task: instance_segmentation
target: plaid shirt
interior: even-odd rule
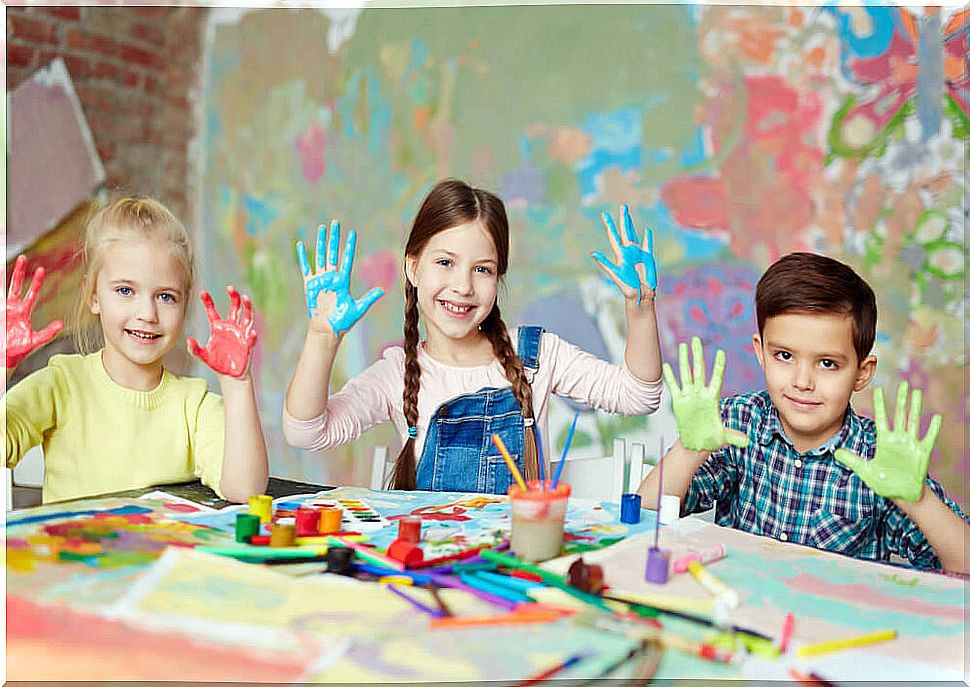
[[[710,509],[716,500],[716,524],[790,542],[807,545],[865,559],[887,561],[893,552],[920,568],[941,569],[941,563],[918,526],[890,500],[876,495],[857,475],[834,459],[835,448],[844,447],[870,461],[874,456],[876,434],[874,421],[857,415],[849,406],[840,431],[822,446],[800,455],[785,435],[776,410],[766,391],[722,399],[720,409],[725,426],[745,432],[751,441],[747,448],[727,447],[712,453],[693,477],[681,511],[686,514]],[[926,484],[942,501],[965,521],[969,518],[945,494],[939,483],[927,476]]]

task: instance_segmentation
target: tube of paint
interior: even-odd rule
[[[673,568],[675,573],[682,573],[688,571],[688,566],[691,561],[696,561],[704,565],[722,559],[726,554],[726,547],[722,544],[718,544],[714,546],[690,553],[675,561]]]

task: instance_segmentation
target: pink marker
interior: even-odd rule
[[[708,548],[688,554],[674,562],[673,568],[675,573],[681,573],[686,572],[691,561],[696,561],[703,565],[716,561],[722,558],[726,555],[726,548],[722,543]]]

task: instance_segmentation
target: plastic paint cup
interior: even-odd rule
[[[570,485],[560,482],[554,491],[550,489],[551,483],[547,481],[542,489],[543,484],[536,479],[528,483],[529,491],[524,491],[517,485],[512,485],[508,491],[512,522],[510,548],[519,559],[528,562],[539,562],[559,556],[562,548],[565,515],[571,490]]]
[[[295,518],[296,536],[313,536],[319,533],[319,521],[320,515],[319,510],[315,508],[298,507],[295,513]]]
[[[249,537],[259,534],[261,522],[259,516],[249,513],[238,513],[236,517],[235,540],[240,543],[247,542]]]
[[[272,514],[272,497],[268,495],[252,495],[249,499],[249,513],[259,516],[261,523],[265,524],[270,522]]]
[[[417,544],[421,541],[422,518],[419,516],[404,516],[399,521],[398,538],[403,539],[413,544]]]
[[[295,531],[295,526],[291,524],[281,524],[277,523],[272,526],[270,537],[270,547],[290,547],[294,545]]]
[[[680,500],[678,496],[674,495],[664,494],[659,505],[659,519],[661,524],[668,525],[680,520]]]
[[[621,495],[621,514],[620,519],[621,523],[630,524],[634,524],[640,522],[641,510],[641,498],[639,494],[633,493],[629,493]]]
[[[325,507],[320,509],[319,522],[319,534],[332,534],[340,531],[343,512],[341,508],[335,507]]]

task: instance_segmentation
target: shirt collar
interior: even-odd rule
[[[823,456],[834,452],[836,448],[844,448],[863,456],[865,449],[865,442],[864,429],[859,417],[848,404],[842,425],[837,433],[820,446],[806,452],[805,456]],[[786,435],[776,408],[769,398],[767,412],[758,435],[758,442],[762,445],[768,445],[777,436],[794,449],[792,442]]]

